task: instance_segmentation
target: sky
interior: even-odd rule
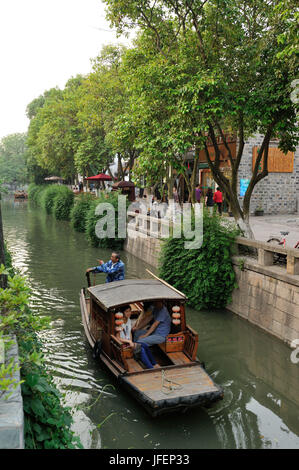
[[[68,79],[79,74],[85,74],[91,72],[91,64],[90,59],[95,58],[100,52],[103,45],[120,43],[129,44],[129,40],[123,37],[117,38],[105,17],[105,5],[99,0],[0,0],[0,63],[1,67],[0,98],[0,139],[9,134],[27,131],[29,122],[26,116],[26,108],[29,103],[49,89],[56,86],[63,89]]]

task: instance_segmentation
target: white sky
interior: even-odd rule
[[[80,73],[85,74],[91,71],[90,59],[98,55],[103,45],[120,42],[128,44],[128,40],[122,37],[117,39],[105,18],[105,7],[100,0],[0,0],[0,61],[1,71],[0,94],[0,139],[8,134],[27,131],[29,122],[25,114],[26,106],[46,90],[56,86],[63,88],[68,79]]]

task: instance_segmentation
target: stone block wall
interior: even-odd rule
[[[252,214],[257,207],[262,206],[266,214],[273,214],[294,213],[299,210],[298,202],[299,196],[299,146],[294,154],[294,168],[293,173],[269,173],[269,175],[257,184],[252,194],[250,208]],[[239,180],[243,178],[251,178],[252,174],[252,152],[253,147],[262,145],[263,135],[257,135],[247,140],[245,145],[242,160],[239,168],[238,179],[238,189],[240,186]],[[269,147],[277,147],[278,143],[275,141],[271,141]],[[239,197],[242,206],[243,197]]]
[[[238,266],[238,261],[236,256],[234,269],[236,273],[238,286],[233,292],[232,297],[232,303],[226,306],[227,308],[242,317],[290,345],[292,341],[299,338],[299,276],[289,276],[275,273],[275,278],[271,273],[271,268],[259,269],[258,265],[253,261],[246,260],[242,271]]]
[[[137,231],[131,230],[128,229],[128,233],[127,238],[124,245],[124,250],[134,255],[148,264],[157,267],[158,263],[161,246],[162,241],[157,238],[153,238],[142,234]]]
[[[0,449],[24,449],[24,422],[23,403],[20,384],[7,399],[8,392],[0,399]],[[19,364],[18,355],[18,349],[15,336],[11,338],[16,342],[5,355],[5,360],[10,361],[13,357],[15,364]],[[20,381],[20,374],[18,370],[13,377],[17,383]]]

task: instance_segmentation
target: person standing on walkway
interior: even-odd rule
[[[196,187],[195,192],[196,202],[200,203],[202,193],[199,183]]]
[[[214,201],[213,198],[213,192],[211,187],[209,187],[207,191],[206,197],[205,200],[205,204],[208,209],[210,214],[214,213],[213,212]]]
[[[222,205],[223,201],[222,192],[221,192],[219,187],[217,187],[217,189],[215,193],[214,194],[213,198],[214,202],[216,202],[218,209],[219,215],[222,215]]]
[[[173,190],[173,198],[175,203],[178,203],[179,201],[178,193],[176,188],[174,185]]]

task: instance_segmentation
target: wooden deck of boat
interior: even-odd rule
[[[168,398],[185,397],[189,396],[214,392],[218,392],[218,388],[213,382],[209,376],[201,366],[197,363],[188,366],[184,366],[176,368],[167,369],[155,369],[151,371],[151,373],[127,375],[126,380],[134,387],[154,401],[164,400]],[[167,387],[168,383],[166,379],[167,379],[173,382],[175,386],[175,390],[169,390]],[[163,373],[164,375],[164,384],[166,387],[162,387],[163,381]]]
[[[192,361],[182,352],[173,352],[171,353],[167,353],[167,355],[172,362],[176,365],[180,365],[189,363]]]
[[[128,372],[132,373],[137,372],[144,371],[144,368],[133,358],[126,360],[128,365]]]
[[[193,362],[182,352],[174,352],[172,353],[167,353],[168,358],[170,359],[173,365],[182,365],[187,364]],[[129,373],[133,373],[143,371],[146,369],[143,366],[133,358],[126,360],[128,365],[128,371]]]

